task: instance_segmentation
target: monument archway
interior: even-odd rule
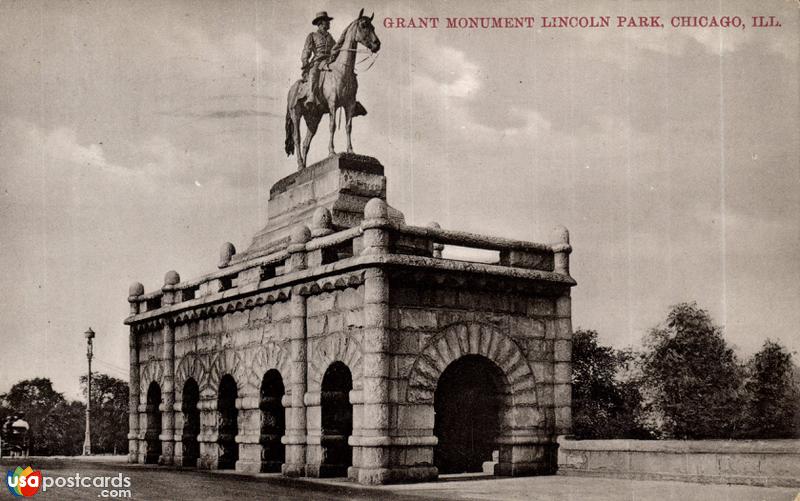
[[[238,410],[236,406],[236,401],[238,397],[238,389],[236,381],[230,374],[226,374],[221,378],[219,387],[218,398],[218,410],[219,414],[218,429],[218,444],[220,448],[220,453],[218,461],[218,469],[233,469],[239,456],[238,445],[235,440],[238,433]]]
[[[285,412],[282,402],[285,391],[283,380],[279,371],[274,368],[265,373],[260,388],[260,400],[259,405],[261,413],[261,420],[260,443],[262,448],[261,467],[261,472],[280,472],[285,459],[285,447],[281,440],[285,432]]]
[[[329,366],[323,377],[321,385],[321,430],[322,460],[320,467],[320,476],[327,477],[347,476],[347,468],[352,465],[352,447],[347,443],[353,429],[353,407],[349,400],[349,394],[353,387],[352,375],[350,369],[342,362],[336,361]]]
[[[162,425],[162,416],[159,408],[162,398],[160,385],[153,380],[148,387],[146,409],[146,430],[145,437],[147,449],[145,459],[145,463],[150,464],[157,464],[162,451],[160,436]]]
[[[185,383],[183,387],[181,409],[183,414],[184,422],[181,439],[182,447],[182,465],[196,467],[200,452],[198,437],[200,430],[200,413],[198,406],[200,394],[198,384],[194,378],[189,378]]]
[[[493,453],[497,448],[496,441],[499,436],[503,413],[507,411],[505,403],[506,397],[504,376],[500,368],[488,358],[478,355],[466,355],[449,364],[440,376],[434,397],[434,434],[439,441],[434,450],[434,463],[440,473],[481,472],[484,462],[493,460]]]

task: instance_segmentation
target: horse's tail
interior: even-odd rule
[[[294,152],[293,124],[290,114],[287,108],[285,125],[286,133],[285,145],[285,149],[287,156],[291,156]]]

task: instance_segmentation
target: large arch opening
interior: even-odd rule
[[[162,427],[162,416],[159,407],[161,403],[161,390],[159,384],[155,381],[150,383],[147,393],[146,406],[146,430],[145,434],[146,448],[145,463],[150,464],[157,464],[162,451],[161,444],[160,435]]]
[[[200,413],[198,408],[199,396],[199,387],[196,381],[192,377],[186,381],[183,388],[181,408],[184,421],[181,440],[182,440],[182,466],[197,466],[197,461],[199,457],[199,447],[198,436],[200,432]]]
[[[434,432],[439,444],[434,448],[434,463],[440,473],[481,472],[485,461],[493,461],[493,453],[497,448],[496,442],[499,435],[505,396],[503,390],[505,386],[502,370],[492,361],[482,355],[466,355],[451,363],[440,376],[434,395],[434,409],[435,413]]]
[[[260,435],[260,443],[262,448],[261,465],[261,472],[280,472],[285,459],[285,447],[281,440],[285,432],[285,412],[282,403],[282,399],[285,393],[284,383],[278,370],[272,369],[266,372],[262,380],[260,391],[261,428]]]
[[[221,378],[219,387],[218,398],[219,426],[218,424],[218,444],[220,448],[220,453],[218,461],[218,469],[234,469],[235,465],[238,460],[238,445],[235,440],[238,433],[238,410],[236,407],[236,401],[238,397],[238,388],[235,380],[231,375],[227,374]]]
[[[349,394],[352,389],[352,375],[348,367],[343,363],[338,361],[331,364],[324,374],[321,385],[321,434],[322,460],[320,466],[320,476],[326,477],[347,476],[347,468],[352,466],[352,447],[347,443],[353,428],[353,409],[349,399]]]

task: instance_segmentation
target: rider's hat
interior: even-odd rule
[[[333,20],[333,18],[328,16],[327,12],[325,11],[321,11],[316,14],[316,15],[313,21],[312,22],[313,25],[317,25],[320,21],[325,20],[329,21]]]

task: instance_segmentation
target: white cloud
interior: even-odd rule
[[[427,52],[428,61],[422,71],[414,74],[413,84],[426,93],[432,93],[431,97],[452,98],[450,97],[463,98],[474,97],[481,86],[478,78],[479,66],[467,58],[464,52],[454,48],[443,46],[439,50]]]

